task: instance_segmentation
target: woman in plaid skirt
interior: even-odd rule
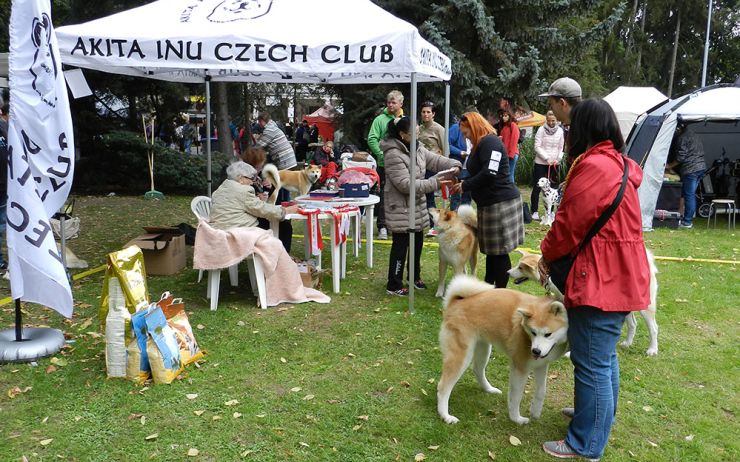
[[[477,206],[478,218],[478,238],[481,252],[486,255],[486,266],[485,281],[499,288],[505,288],[508,282],[508,271],[511,267],[510,252],[524,242],[522,203],[518,188],[513,184],[509,171],[509,160],[504,146],[491,125],[478,112],[467,112],[461,119],[459,126],[464,136],[471,141],[473,147],[466,165],[471,177],[461,182],[458,187],[464,192],[470,191]]]

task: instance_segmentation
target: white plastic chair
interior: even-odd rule
[[[253,293],[257,297],[259,306],[263,309],[267,309],[265,278],[262,263],[260,259],[254,255],[249,255],[247,259],[250,281]],[[210,308],[213,312],[217,310],[220,285],[220,277],[221,269],[217,269],[208,271],[207,298],[211,301]],[[211,199],[206,196],[196,196],[191,202],[191,209],[198,219],[207,221],[209,220],[211,205]],[[238,286],[238,264],[228,267],[230,282],[232,286]],[[198,283],[202,280],[203,270],[199,270]]]

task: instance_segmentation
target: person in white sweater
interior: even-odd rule
[[[548,111],[546,115],[546,123],[538,129],[535,138],[535,157],[534,168],[532,177],[533,185],[531,196],[531,205],[532,217],[535,221],[539,219],[538,209],[539,205],[540,188],[537,183],[540,178],[547,177],[550,181],[552,187],[556,187],[557,181],[559,164],[562,159],[565,139],[563,130],[555,116],[553,111]]]

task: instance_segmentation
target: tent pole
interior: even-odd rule
[[[702,73],[701,86],[702,88],[706,86],[706,81],[708,61],[708,57],[710,42],[710,34],[712,14],[713,0],[709,0],[708,14],[705,43],[704,49],[703,60]]]
[[[410,126],[411,131],[410,154],[410,179],[409,202],[409,248],[408,252],[409,258],[408,274],[409,290],[409,306],[408,310],[410,314],[414,314],[414,297],[415,251],[415,237],[416,189],[416,174],[417,132],[416,128],[417,124],[417,77],[415,72],[411,72],[411,81]]]
[[[15,331],[16,341],[19,342],[23,341],[22,332],[22,322],[21,301],[18,297],[15,301]]]
[[[211,75],[206,75],[205,83],[206,101],[206,138],[207,160],[207,194],[210,199],[212,192],[212,176],[211,165],[212,161],[211,138],[211,108],[210,87]]]
[[[450,96],[451,86],[448,80],[445,84],[445,113],[444,126],[445,130],[444,145],[444,153],[448,158],[450,154],[449,143],[450,112]]]

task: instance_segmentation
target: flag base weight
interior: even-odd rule
[[[154,190],[149,190],[151,191],[147,191],[144,195],[145,199],[149,199],[156,200],[164,199],[164,194],[158,191]]]
[[[0,331],[0,364],[5,363],[14,363],[31,362],[35,360],[53,355],[61,349],[65,342],[63,333],[59,329],[45,328],[24,328],[22,331],[22,341],[16,341],[16,330],[12,329]]]

